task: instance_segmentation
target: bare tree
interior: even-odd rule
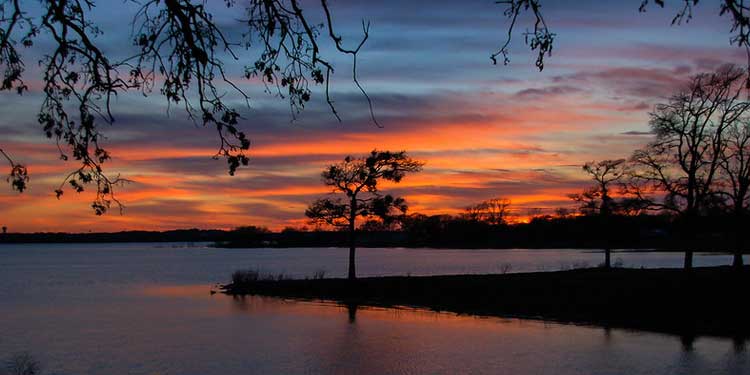
[[[586,163],[582,166],[583,171],[587,173],[595,183],[592,187],[585,189],[581,194],[574,194],[569,197],[582,205],[579,209],[584,215],[594,215],[607,216],[613,213],[619,209],[616,201],[611,195],[613,187],[624,181],[627,174],[626,161],[625,159],[594,161]]]
[[[382,181],[400,182],[407,174],[421,171],[423,163],[410,158],[405,151],[395,152],[374,150],[367,156],[358,158],[347,156],[344,161],[330,166],[322,173],[323,183],[333,189],[333,193],[343,193],[345,198],[331,197],[318,199],[309,206],[305,213],[316,225],[321,223],[349,230],[349,247],[348,279],[356,279],[355,253],[356,249],[356,219],[360,217],[368,219],[377,218],[384,221],[392,220],[395,215],[404,215],[408,207],[403,198],[380,194],[378,183]]]
[[[685,220],[687,227],[686,235],[692,235],[695,218],[704,211],[713,200],[717,190],[717,181],[726,143],[724,139],[729,127],[744,116],[750,105],[745,99],[743,83],[745,78],[743,70],[733,66],[725,66],[712,73],[706,73],[695,76],[684,90],[670,98],[667,103],[657,105],[651,115],[650,124],[656,139],[646,147],[635,152],[632,159],[637,167],[634,171],[631,191],[654,207],[680,214]],[[685,268],[692,268],[693,249],[686,249]],[[663,194],[662,201],[647,197],[648,192]]]
[[[743,266],[742,252],[744,233],[748,211],[750,207],[750,121],[744,119],[734,122],[727,130],[725,139],[726,145],[721,156],[721,161],[720,165],[724,182],[723,194],[728,198],[730,209],[734,217],[736,242],[732,266],[739,267]]]
[[[728,185],[724,194],[729,198],[731,211],[735,214],[740,216],[746,213],[750,206],[750,121],[743,119],[732,124],[727,130],[725,138],[726,145],[721,156],[721,161],[720,165],[722,174]]]
[[[339,53],[351,56],[354,63],[352,78],[367,100],[372,114],[372,103],[359,82],[356,72],[357,55],[368,38],[369,24],[362,22],[363,37],[351,48],[346,46],[342,37],[334,31],[332,14],[326,0],[321,0],[319,5],[325,15],[323,23],[314,23],[305,16],[298,0],[250,0],[246,6],[245,32],[243,40],[230,40],[209,11],[208,0],[149,0],[141,2],[132,22],[132,39],[139,52],[122,60],[116,60],[104,53],[96,38],[103,32],[92,20],[95,0],[42,0],[40,9],[18,0],[0,0],[0,66],[2,77],[1,91],[26,92],[30,88],[24,83],[25,63],[18,48],[36,46],[41,55],[43,102],[37,117],[47,137],[56,141],[61,159],[78,161],[80,166],[67,175],[55,192],[60,199],[65,185],[80,193],[88,186],[96,186],[96,195],[92,206],[96,214],[104,214],[113,202],[122,207],[115,195],[115,188],[128,180],[105,174],[104,165],[111,157],[103,144],[102,126],[115,123],[110,101],[118,94],[135,90],[149,95],[156,88],[170,105],[181,105],[194,122],[217,129],[219,148],[214,158],[226,158],[230,175],[250,161],[246,153],[250,146],[247,136],[237,128],[241,118],[238,110],[229,105],[225,94],[230,89],[247,101],[248,97],[236,83],[227,78],[224,59],[240,60],[240,51],[260,51],[260,55],[246,60],[255,62],[244,69],[247,77],[261,77],[269,92],[288,100],[294,116],[311,98],[310,83],[325,85],[325,98],[334,116],[340,120],[329,91],[330,79],[334,71],[334,65],[321,54],[320,39],[328,39]],[[9,179],[14,190],[23,191],[28,181],[28,170],[3,152],[11,167]],[[231,7],[238,5],[233,0],[216,2]],[[44,43],[38,43],[40,37],[47,38]],[[49,50],[40,51],[48,43]]]
[[[507,218],[510,213],[511,200],[504,198],[493,198],[481,202],[475,205],[470,206],[465,209],[465,216],[470,220],[485,222],[491,225],[501,225],[507,223]]]
[[[601,219],[606,233],[605,237],[609,237],[609,233],[611,229],[608,222],[608,217],[619,210],[617,202],[612,196],[613,185],[621,184],[627,174],[626,161],[625,159],[594,161],[584,164],[582,168],[591,177],[595,184],[582,193],[571,195],[571,198],[581,204],[580,210],[583,214],[590,215],[598,215]],[[605,257],[604,268],[611,268],[611,246],[605,247]]]

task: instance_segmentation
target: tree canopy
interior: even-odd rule
[[[571,197],[581,203],[581,212],[586,215],[628,214],[649,209],[665,214],[672,214],[682,225],[683,235],[694,239],[699,216],[732,214],[736,224],[738,238],[750,204],[750,158],[750,136],[748,132],[750,109],[744,69],[731,65],[725,65],[714,71],[697,74],[682,88],[664,102],[657,104],[649,115],[652,138],[651,142],[635,151],[627,162],[623,159],[587,163],[582,168],[596,182],[595,186]],[[693,248],[687,247],[685,258],[685,268],[692,267]],[[735,248],[734,265],[742,265],[740,240]],[[612,185],[620,187],[618,200],[611,196]]]
[[[674,95],[665,103],[658,104],[650,116],[650,123],[655,139],[645,147],[635,152],[632,159],[638,167],[634,176],[636,183],[634,191],[644,198],[643,191],[660,191],[665,193],[663,201],[650,200],[650,204],[660,209],[695,215],[708,209],[720,188],[722,158],[727,146],[727,134],[731,129],[743,125],[749,114],[750,104],[743,84],[745,77],[743,70],[733,66],[725,66],[714,72],[697,74],[683,90]]]
[[[356,278],[355,254],[356,242],[356,218],[375,219],[387,223],[405,214],[408,207],[403,198],[380,194],[379,183],[383,181],[400,182],[407,174],[421,171],[424,163],[413,159],[404,151],[396,152],[373,150],[368,156],[362,157],[347,156],[343,162],[331,165],[322,172],[323,183],[333,189],[332,193],[343,193],[344,197],[329,197],[318,199],[309,206],[305,213],[314,224],[324,224],[347,229],[350,237],[349,268],[349,279]]]

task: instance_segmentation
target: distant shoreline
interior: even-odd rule
[[[249,250],[260,249],[295,249],[302,248],[323,249],[336,248],[347,249],[346,244],[334,245],[316,245],[312,244],[292,246],[257,245],[249,246],[223,246],[215,241],[203,239],[192,240],[180,239],[151,239],[147,240],[111,239],[83,239],[77,238],[78,234],[74,234],[72,239],[70,234],[63,234],[63,239],[37,238],[26,238],[26,236],[33,236],[37,234],[14,234],[14,236],[22,236],[11,241],[4,241],[0,239],[0,245],[22,245],[45,244],[56,245],[73,244],[178,244],[203,243],[212,248],[223,249]],[[584,251],[594,253],[604,252],[603,247],[515,247],[477,247],[465,246],[445,247],[423,246],[389,245],[380,246],[376,245],[358,245],[358,248],[371,249],[401,249],[452,250],[559,250]],[[611,248],[612,253],[684,253],[683,249],[643,247],[645,248]],[[695,255],[707,254],[714,255],[731,255],[731,251],[706,249],[708,250],[696,250]],[[193,247],[191,246],[179,246],[183,247]],[[745,254],[750,253],[745,250]]]
[[[223,287],[223,293],[240,298],[244,295],[260,295],[277,297],[335,301],[350,306],[405,306],[476,315],[545,319],[563,322],[654,331],[681,335],[688,338],[702,335],[750,338],[750,305],[745,303],[746,285],[750,285],[750,266],[737,270],[727,267],[705,267],[687,271],[680,269],[610,269],[594,268],[552,272],[541,272],[495,275],[467,275],[400,277],[371,277],[358,279],[352,283],[345,279],[288,280],[274,281],[260,280],[243,284],[228,284]]]
[[[613,237],[589,234],[597,227],[589,227],[586,221],[581,220],[558,224],[546,222],[534,225],[489,227],[479,232],[467,234],[447,232],[431,237],[403,231],[362,231],[357,233],[357,248],[421,248],[444,249],[581,249],[598,250],[609,248],[614,250],[680,252],[689,247],[697,252],[716,253],[729,253],[738,248],[743,248],[745,253],[750,252],[750,243],[744,240],[738,243],[733,235],[709,231],[688,239],[681,237],[676,233],[646,230],[640,231],[626,230]],[[216,230],[190,229],[163,231],[128,231],[108,233],[0,233],[0,244],[25,244],[120,243],[209,243],[212,248],[316,248],[349,247],[348,233],[339,231],[293,231],[271,232],[262,228],[248,227],[235,230]],[[563,224],[575,227],[567,229]]]
[[[183,230],[157,231],[133,231],[86,233],[44,232],[36,233],[14,233],[0,234],[0,244],[67,243],[139,243],[152,242],[213,242],[229,240],[231,231],[217,230],[185,229]]]
[[[471,249],[511,249],[515,248],[536,249],[633,249],[671,251],[684,251],[687,247],[695,251],[732,252],[738,249],[750,250],[750,242],[737,230],[739,222],[729,217],[701,217],[701,221],[690,231],[678,222],[667,217],[646,215],[634,217],[613,217],[606,221],[599,217],[582,216],[578,217],[539,219],[526,224],[490,225],[482,222],[446,220],[440,216],[428,217],[421,225],[411,226],[390,230],[369,229],[356,231],[356,247],[381,247]],[[161,231],[146,231],[142,230],[105,233],[0,233],[0,243],[117,243],[140,242],[210,242],[216,247],[233,248],[349,247],[349,233],[345,231],[296,229],[290,228],[274,232],[263,227],[246,226],[231,230],[189,229]]]

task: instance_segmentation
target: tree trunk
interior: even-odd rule
[[[694,250],[690,249],[685,251],[684,266],[684,268],[689,270],[693,268],[693,251]],[[691,246],[693,245],[688,245]]]
[[[733,259],[733,267],[737,268],[741,268],[744,266],[743,262],[742,253],[741,249],[737,248],[735,251]]]
[[[348,268],[348,279],[352,280],[356,278],[356,272],[355,255],[356,249],[354,243],[355,242],[354,237],[355,237],[354,232],[350,232],[350,237],[349,259]]]
[[[605,251],[605,258],[604,267],[607,269],[611,268],[611,250],[610,248],[606,248]]]
[[[356,279],[356,265],[355,261],[356,245],[356,234],[355,221],[356,217],[357,203],[356,198],[353,198],[351,202],[351,211],[349,221],[349,246],[348,277],[349,280],[353,280]]]
[[[693,268],[693,259],[694,251],[693,246],[696,246],[696,243],[699,238],[695,230],[695,213],[692,211],[695,209],[689,206],[687,213],[686,221],[683,226],[684,235],[682,237],[683,239],[687,239],[687,243],[685,245],[684,269],[689,270]]]
[[[738,269],[744,267],[743,256],[743,235],[742,237],[744,216],[742,212],[742,207],[740,204],[739,209],[736,209],[736,216],[734,229],[735,243],[735,249],[734,253],[732,266]]]
[[[600,221],[603,228],[599,231],[604,234],[605,248],[605,254],[604,269],[611,269],[611,234],[609,215],[609,198],[604,189],[604,192],[600,214]]]

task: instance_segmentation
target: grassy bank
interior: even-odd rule
[[[347,304],[388,306],[403,305],[470,314],[539,318],[569,322],[649,330],[687,335],[713,335],[733,337],[750,337],[749,307],[747,303],[750,269],[734,270],[728,267],[709,267],[686,271],[679,269],[604,269],[594,268],[565,271],[494,275],[465,275],[410,277],[382,277],[362,278],[352,282],[345,279],[324,279],[292,280],[281,278],[240,278],[224,287],[224,292],[233,295],[251,294],[292,298],[335,300]]]

